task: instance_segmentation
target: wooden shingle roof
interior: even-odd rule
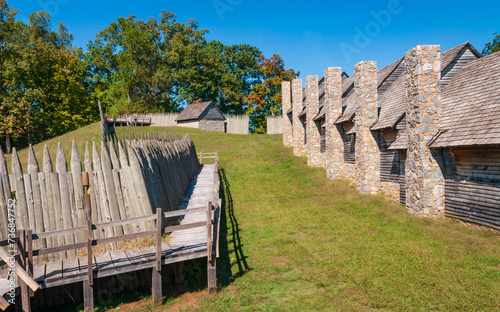
[[[223,115],[215,105],[213,105],[212,101],[205,101],[207,102],[192,103],[186,106],[186,107],[179,115],[175,120],[176,121],[181,121],[198,120],[200,117],[208,107],[212,104],[219,113],[225,118]]]
[[[346,107],[343,113],[337,120],[335,123],[340,123],[352,120],[355,114],[356,108],[355,97],[351,93],[346,99],[345,103]],[[402,63],[403,58],[401,58],[396,61],[392,63],[377,71],[377,84],[380,89],[381,86],[392,73],[395,73],[396,68]]]
[[[406,113],[406,98],[405,73],[403,72],[379,100],[380,113],[378,121],[372,126],[371,130],[376,130],[394,127],[398,121]],[[467,42],[441,53],[441,73],[465,47],[473,47]]]
[[[343,95],[342,100],[343,106],[346,106],[345,102],[347,97],[350,96],[353,92],[354,75],[349,77],[345,72],[342,72],[342,93]],[[318,114],[314,117],[314,120],[320,120],[325,117],[326,113],[326,109],[324,109],[324,99],[322,103],[321,101]],[[324,97],[324,88],[323,86],[322,93],[320,93],[320,97]]]
[[[441,125],[442,133],[438,134],[431,147],[444,147],[500,144],[500,52],[493,54],[468,63],[454,78],[443,91],[442,98]]]

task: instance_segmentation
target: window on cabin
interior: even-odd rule
[[[342,137],[346,138],[344,140],[344,162],[354,164],[355,162],[355,148],[356,134],[354,133],[352,134],[346,134]]]
[[[326,129],[324,119],[321,123],[320,128],[320,151],[321,153],[325,153],[326,151]]]

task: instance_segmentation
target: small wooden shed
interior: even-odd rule
[[[226,119],[224,116],[212,101],[205,101],[207,102],[192,103],[186,106],[186,107],[180,114],[176,119],[177,126],[195,128],[202,130],[221,132],[225,132],[225,123]]]

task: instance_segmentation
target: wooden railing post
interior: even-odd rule
[[[156,247],[156,266],[152,270],[152,294],[154,302],[157,306],[162,304],[162,284],[161,261],[161,245],[162,223],[162,218],[163,214],[161,208],[157,208],[156,213],[156,231],[155,235]]]
[[[92,233],[92,220],[91,205],[89,189],[89,177],[87,172],[82,172],[83,184],[85,188],[86,216],[87,214],[87,240],[88,274],[87,279],[83,281],[84,305],[84,312],[90,312],[94,311],[93,282],[93,266],[92,243],[93,236]]]
[[[216,282],[216,266],[215,259],[212,255],[213,250],[212,245],[212,202],[209,202],[207,208],[207,274],[209,294],[215,293],[217,289]]]
[[[20,270],[26,271],[26,256],[27,258],[26,249],[26,230],[19,230],[18,233],[19,241],[18,245],[19,251],[19,259],[17,265]],[[21,292],[21,306],[23,312],[30,312],[31,308],[30,295],[28,286],[22,278],[18,278],[18,280]]]
[[[27,230],[27,239],[26,243],[27,247],[27,267],[26,265],[28,275],[32,277],[33,277],[33,271],[34,273],[33,264],[33,233],[32,229],[28,229],[30,230]],[[29,296],[32,297],[34,296],[34,291],[31,289],[29,289]]]

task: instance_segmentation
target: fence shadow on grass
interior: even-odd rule
[[[219,195],[222,200],[221,211],[221,220],[219,241],[220,245],[220,256],[217,263],[217,272],[219,283],[223,286],[227,286],[237,278],[243,275],[250,270],[243,251],[243,245],[241,243],[239,225],[234,213],[233,199],[230,190],[230,186],[225,173],[224,169],[220,169],[219,173],[221,181],[220,193]],[[233,265],[237,266],[237,271],[234,275],[231,269]],[[236,262],[232,265],[230,256],[233,256]]]

